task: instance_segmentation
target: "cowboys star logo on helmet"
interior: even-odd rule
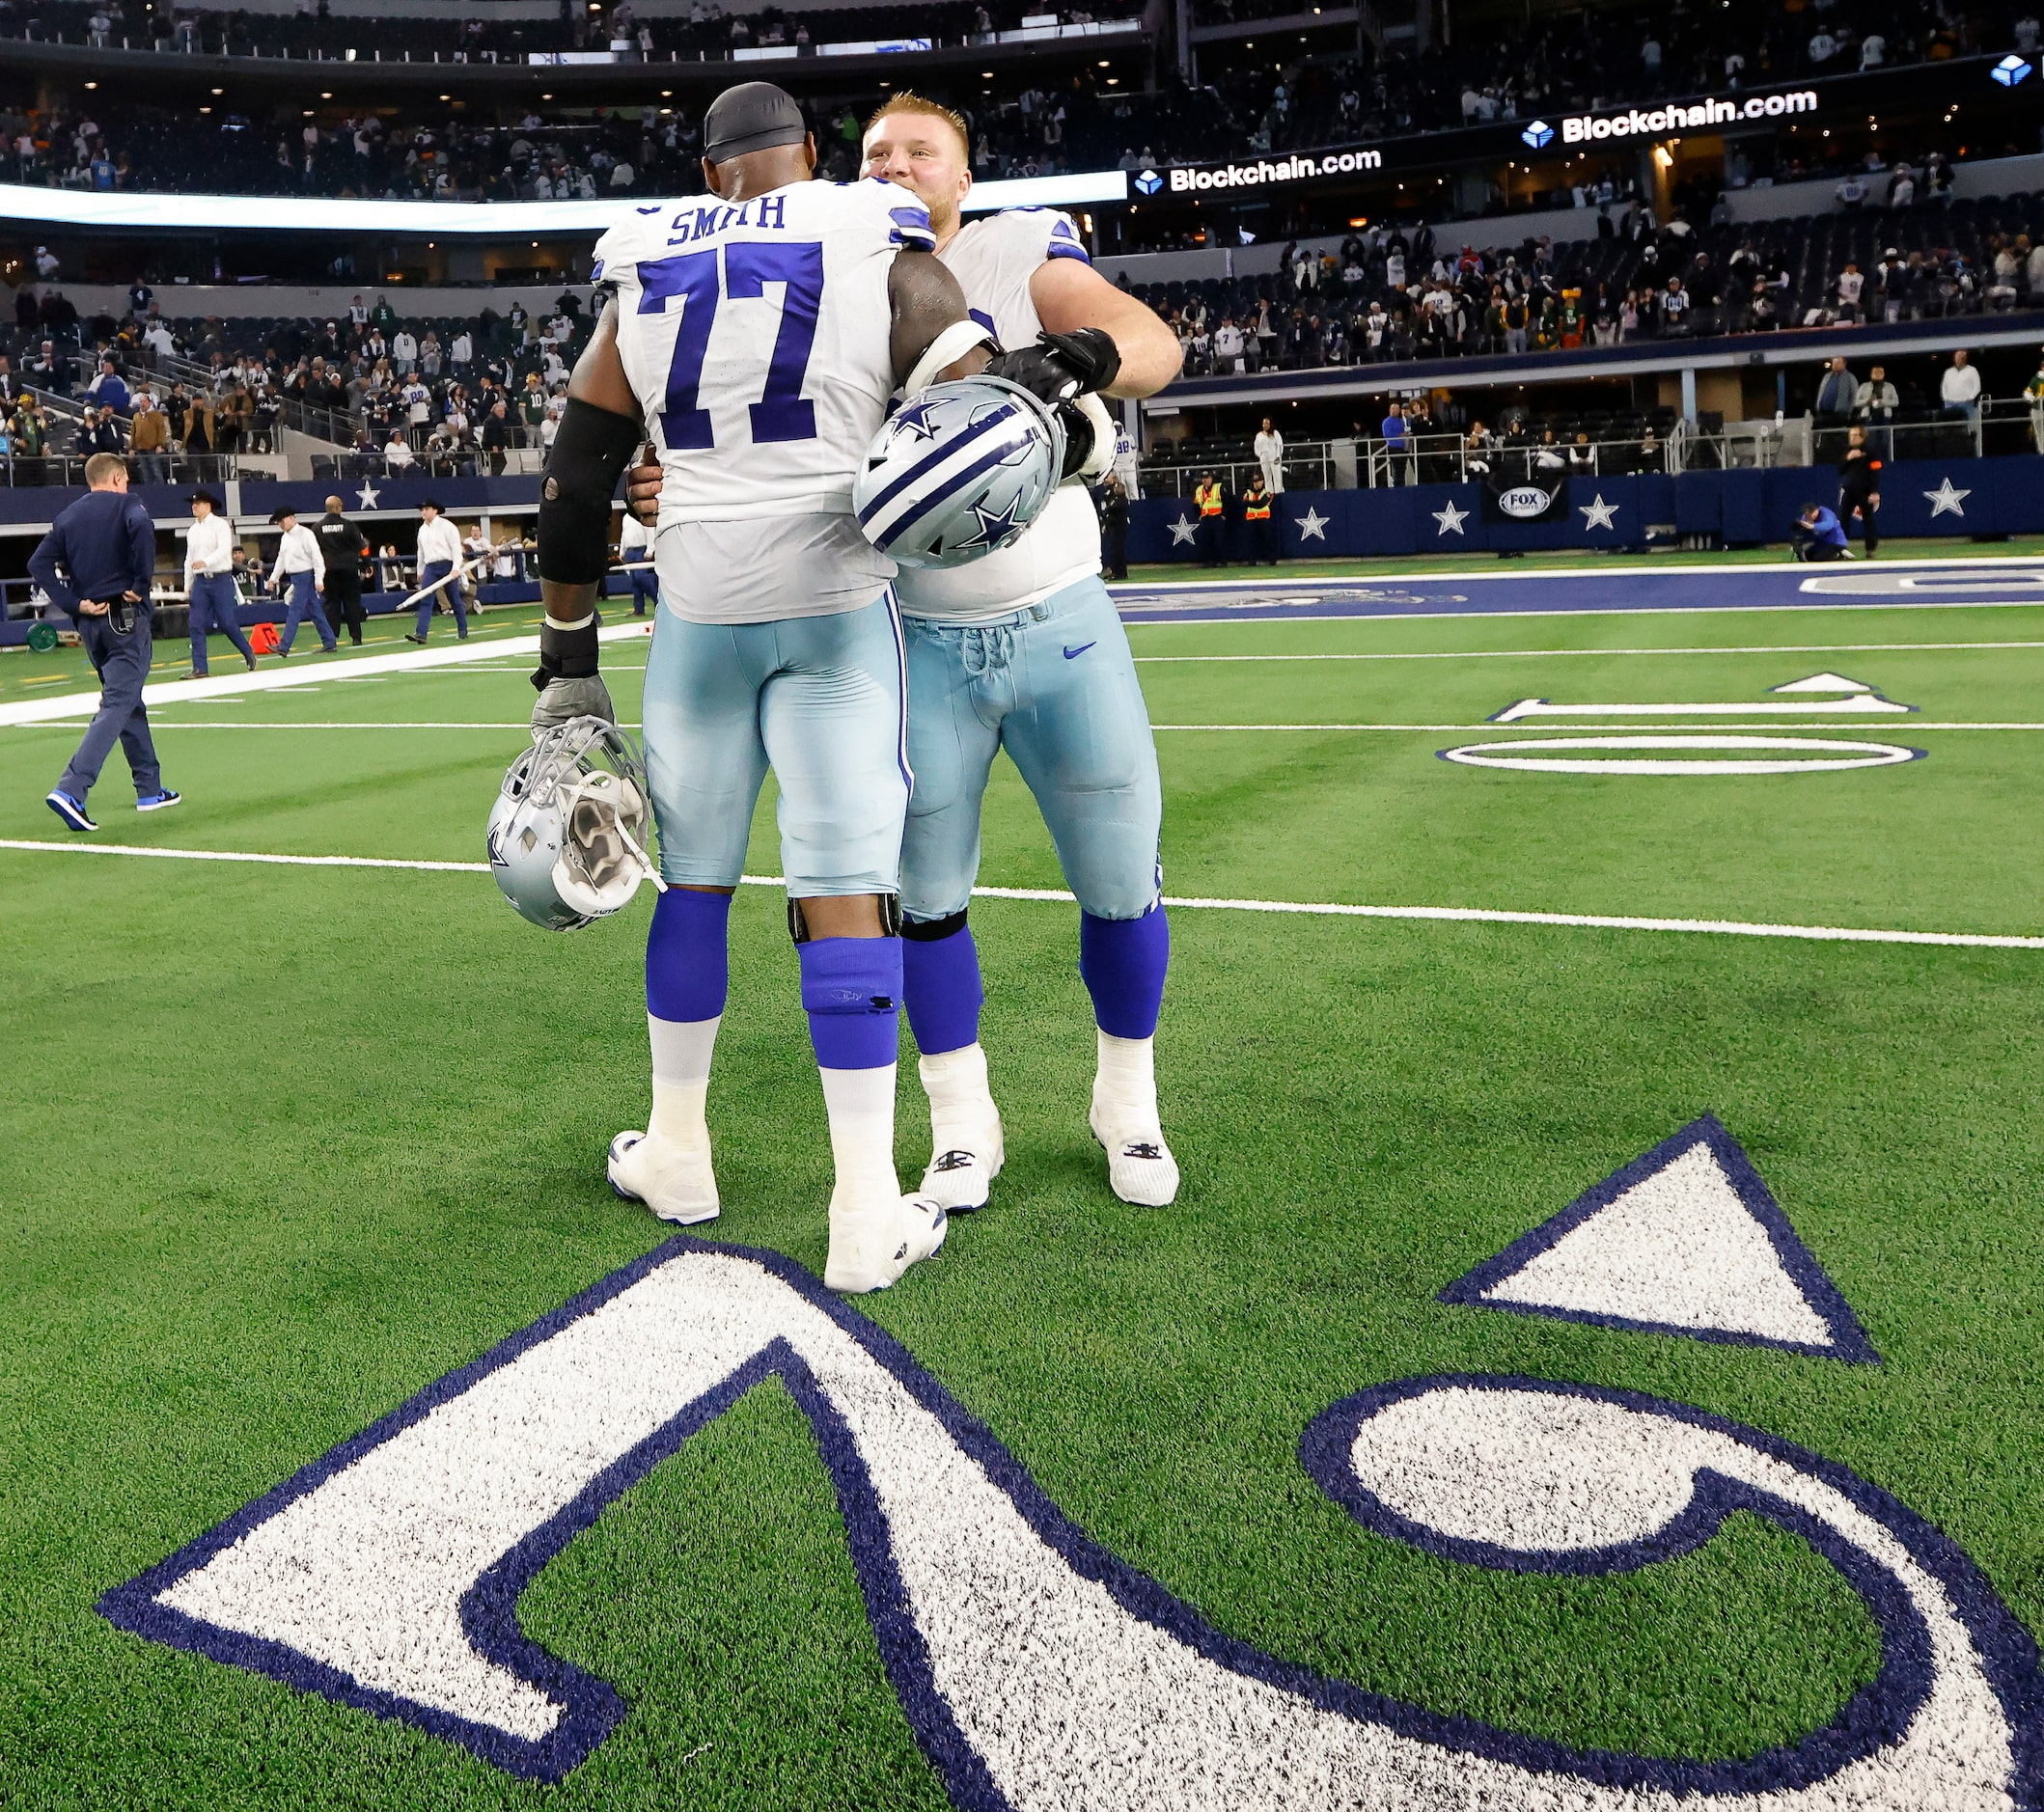
[[[1065,454],[1065,432],[1053,411],[1019,385],[984,374],[930,385],[881,428],[855,481],[852,501],[865,537],[903,566],[956,566],[1013,542],[1042,513],[1060,482]]]

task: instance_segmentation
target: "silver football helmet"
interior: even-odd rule
[[[487,845],[492,872],[502,892],[520,915],[547,929],[578,929],[625,906],[644,878],[666,890],[647,851],[651,815],[647,779],[637,749],[626,732],[598,717],[579,717],[542,730],[508,771],[487,823]]]
[[[853,484],[854,509],[867,539],[905,567],[961,566],[1015,541],[1041,513],[1060,482],[1065,453],[1065,431],[1055,411],[1017,384],[982,374],[930,385],[912,396],[881,427]]]

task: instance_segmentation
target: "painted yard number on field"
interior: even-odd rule
[[[1926,751],[1893,744],[1790,736],[1686,732],[1682,733],[1538,738],[1466,744],[1437,752],[1440,758],[1458,765],[1546,773],[1655,776],[1777,775],[1891,766],[1922,759]],[[1807,719],[1814,714],[1843,719],[1907,716],[1918,708],[1888,700],[1869,685],[1826,672],[1772,688],[1797,697],[1755,702],[1558,703],[1539,698],[1521,699],[1488,720],[1501,726],[1557,717],[1614,720]]]
[[[562,1779],[630,1713],[621,1693],[527,1638],[515,1616],[520,1592],[608,1504],[760,1382],[777,1376],[808,1416],[836,1491],[880,1653],[906,1717],[955,1805],[994,1812],[1320,1812],[1338,1806],[1559,1812],[1986,1812],[2033,1803],[2022,1708],[2038,1702],[2035,1649],[1962,1551],[1882,1491],[1826,1458],[1680,1403],[1589,1386],[1496,1375],[1412,1377],[1343,1398],[1308,1426],[1298,1457],[1318,1487],[1368,1530],[1481,1568],[1572,1574],[1623,1573],[1700,1548],[1735,1510],[1765,1518],[1810,1544],[1860,1595],[1882,1635],[1881,1670],[1824,1731],[1751,1759],[1705,1763],[1569,1747],[1366,1692],[1232,1639],[1071,1524],[1002,1444],[895,1340],[780,1255],[676,1238],[435,1386],[99,1605],[120,1627],[426,1730],[520,1776]],[[1809,1275],[1784,1287],[1708,1168],[1619,1195],[1588,1227],[1653,1226],[1693,1197],[1752,1276],[1758,1337],[1812,1353],[1850,1333]],[[1520,1249],[1483,1303],[1626,1290],[1623,1272],[1549,1228],[1541,1275]]]

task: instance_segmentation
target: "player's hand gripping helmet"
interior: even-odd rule
[[[910,397],[881,428],[853,485],[854,511],[868,539],[902,565],[915,568],[962,566],[1016,540],[1043,510],[1061,480],[1065,452],[1065,431],[1053,411],[1018,384],[982,374],[930,385]]]
[[[493,875],[511,904],[531,921],[555,931],[580,928],[625,906],[644,878],[666,890],[646,851],[651,816],[646,776],[631,738],[618,727],[594,717],[580,717],[542,730],[508,771],[487,823],[487,846]]]

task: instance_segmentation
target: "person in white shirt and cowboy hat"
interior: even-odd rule
[[[257,659],[235,615],[239,597],[234,577],[235,534],[218,497],[202,488],[188,499],[193,515],[184,563],[192,665],[188,677],[206,677],[208,672],[207,632],[214,627],[227,636],[253,672]]]
[[[284,530],[279,550],[272,571],[272,589],[288,599],[287,618],[278,647],[279,659],[288,658],[300,622],[310,615],[324,650],[332,654],[339,645],[323,609],[321,597],[324,589],[325,562],[317,536],[298,523],[295,509],[288,508],[276,511],[270,519]]]
[[[437,502],[428,498],[420,507],[422,522],[416,548],[420,587],[433,587],[440,581],[456,618],[457,639],[467,640],[467,607],[457,570],[463,559],[460,537],[455,526],[442,515]],[[419,599],[415,632],[407,632],[405,640],[424,645],[427,640],[437,592],[428,591]]]

